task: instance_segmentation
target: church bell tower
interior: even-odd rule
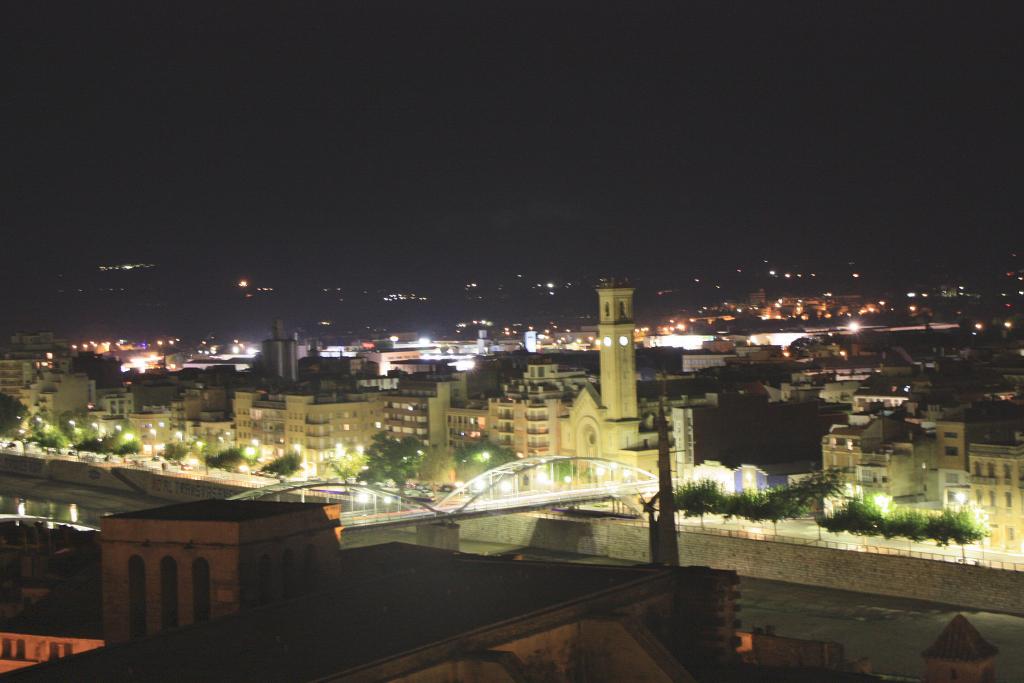
[[[633,288],[612,280],[600,286],[597,290],[600,308],[599,323],[601,400],[609,420],[629,420],[638,418],[635,367],[635,356],[633,340],[634,325],[633,318]]]

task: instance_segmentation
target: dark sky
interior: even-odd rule
[[[146,308],[135,295],[88,304],[89,316],[117,327],[130,319],[214,327],[240,275],[294,293],[290,305],[322,286],[434,289],[524,271],[537,277],[567,277],[611,271],[638,274],[687,272],[771,259],[827,268],[855,259],[887,268],[964,260],[980,264],[1020,243],[1023,145],[1021,19],[1011,5],[925,2],[705,2],[701,3],[424,1],[53,3],[6,2],[0,30],[2,190],[3,275],[17,324],[59,325],[54,313],[67,299],[40,294],[83,283],[85,289],[114,285],[95,279],[98,264],[142,261],[156,264],[145,286],[189,300]],[[81,307],[71,306],[68,319],[81,325]]]

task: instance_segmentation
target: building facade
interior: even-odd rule
[[[383,429],[384,414],[382,397],[375,393],[319,396],[310,394],[270,394],[247,390],[238,390],[233,401],[238,446],[257,449],[263,460],[278,458],[287,453],[295,453],[302,457],[304,473],[312,477],[322,474],[323,463],[336,457],[345,451],[358,450],[369,444],[373,434]]]
[[[1024,497],[1024,440],[1019,436],[1013,443],[970,443],[968,448],[971,477],[971,501],[987,514],[991,535],[986,541],[987,546],[1013,552],[1022,552],[1024,548]]]

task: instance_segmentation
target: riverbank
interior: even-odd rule
[[[24,513],[66,522],[79,523],[98,528],[100,519],[104,515],[167,505],[167,501],[155,497],[111,491],[99,488],[0,472],[0,513],[19,514],[19,504],[24,505]]]
[[[226,498],[256,487],[276,483],[276,480],[257,477],[242,477],[215,471],[205,474],[165,471],[134,465],[84,461],[73,457],[26,454],[6,449],[0,451],[0,475],[11,474],[26,477],[100,489],[122,494],[136,494],[169,502],[181,502],[214,498]]]

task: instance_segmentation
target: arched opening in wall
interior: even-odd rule
[[[305,579],[306,585],[309,590],[315,590],[318,586],[319,581],[318,566],[316,560],[316,548],[311,544],[307,544],[304,549],[303,568],[303,575]]]
[[[270,556],[265,554],[260,557],[258,564],[258,604],[263,605],[270,603],[273,595],[272,588],[272,570]]]
[[[207,622],[210,618],[210,597],[211,593],[210,580],[210,569],[207,560],[201,557],[194,560],[192,566],[193,592],[193,622]]]
[[[286,548],[283,553],[282,558],[282,593],[284,598],[288,599],[296,596],[299,591],[296,581],[294,561],[294,557],[291,548]]]
[[[596,457],[600,456],[600,447],[598,441],[598,432],[593,423],[588,420],[581,427],[578,438],[577,449],[577,455],[588,457]]]
[[[128,563],[129,595],[129,638],[145,637],[147,629],[145,562],[139,555],[132,555]]]
[[[178,574],[176,561],[171,556],[165,556],[160,563],[161,630],[177,627],[179,623],[178,612]]]

